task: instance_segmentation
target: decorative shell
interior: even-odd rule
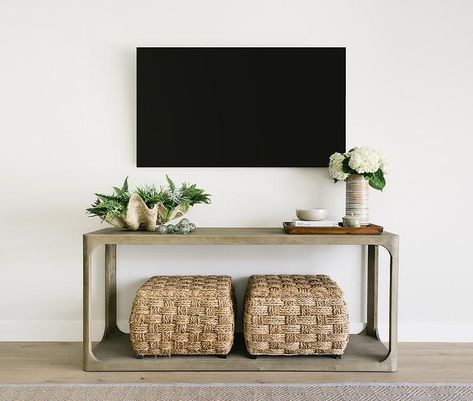
[[[127,213],[125,217],[108,217],[104,220],[116,228],[123,228],[131,230],[135,230],[144,229],[148,231],[155,231],[157,225],[160,225],[166,223],[171,220],[181,217],[190,209],[190,206],[186,204],[181,204],[170,210],[169,210],[161,203],[156,204],[153,208],[149,208],[139,195],[138,193],[132,193],[127,206]]]
[[[132,193],[129,200],[127,208],[127,213],[125,217],[106,218],[107,223],[119,228],[126,228],[132,230],[137,230],[141,227],[149,231],[154,231],[156,227],[158,218],[158,208],[156,204],[151,210],[148,207],[142,199],[137,193]]]

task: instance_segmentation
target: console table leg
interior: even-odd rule
[[[97,360],[94,355],[92,349],[91,326],[91,319],[92,307],[91,303],[92,285],[92,262],[91,258],[95,245],[84,236],[83,243],[83,366],[84,370],[91,370],[91,367]]]
[[[399,248],[398,243],[396,240],[390,250],[390,292],[389,315],[390,322],[389,331],[389,354],[394,371],[397,369],[397,359],[398,337],[398,291],[399,257]]]
[[[116,244],[106,244],[105,247],[105,327],[104,336],[107,336],[120,333],[116,323],[117,309],[116,271]]]
[[[378,256],[379,252],[379,245],[368,245],[368,267],[367,278],[368,282],[367,287],[367,324],[366,333],[370,336],[379,339],[378,330],[378,284],[379,264],[379,260]]]
[[[391,240],[388,244],[382,246],[387,249],[390,255],[390,270],[389,268],[390,275],[389,298],[389,350],[387,356],[383,362],[387,363],[390,371],[397,371],[398,339],[398,286],[399,264],[399,241],[397,237]]]

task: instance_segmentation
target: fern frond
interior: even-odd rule
[[[176,188],[175,184],[172,180],[167,174],[166,176],[166,180],[167,180],[170,191],[173,192],[177,189]]]

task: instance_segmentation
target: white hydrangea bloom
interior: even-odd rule
[[[359,174],[368,173],[373,173],[377,171],[380,167],[380,155],[374,150],[368,147],[364,146],[364,147],[355,148],[350,154],[349,166]]]
[[[380,168],[384,174],[388,174],[391,170],[391,164],[390,159],[383,155],[380,159]]]
[[[344,173],[342,170],[342,163],[345,158],[345,156],[344,155],[337,152],[331,155],[329,160],[329,168],[328,168],[330,176],[335,179],[343,181],[347,178],[349,174]]]

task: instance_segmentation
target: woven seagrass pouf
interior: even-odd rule
[[[348,314],[342,291],[330,277],[325,275],[255,275],[250,277],[246,291],[243,320],[245,341],[248,352],[253,355],[342,355],[347,345],[349,337],[348,330]]]
[[[156,276],[149,279],[137,292],[133,305],[130,318],[130,339],[134,351],[138,356],[153,355],[225,355],[229,353],[234,341],[234,332],[235,316],[231,278],[227,276]]]

